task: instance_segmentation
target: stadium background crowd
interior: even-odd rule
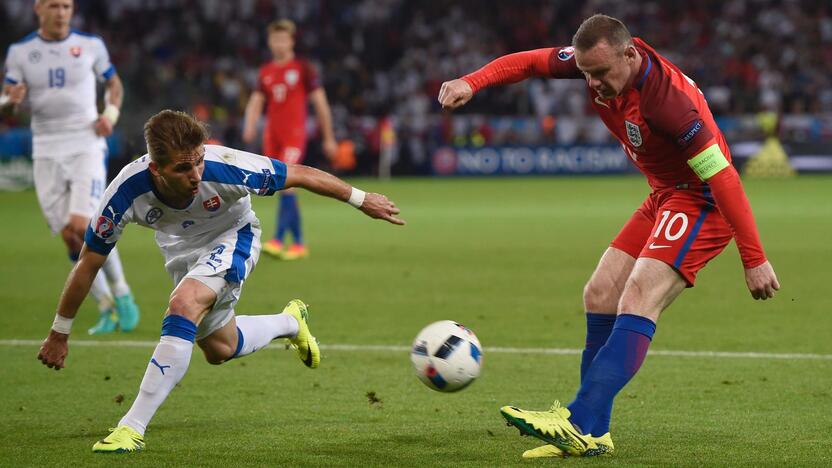
[[[102,36],[125,85],[126,95],[117,148],[121,159],[144,153],[140,124],[161,108],[182,108],[209,122],[214,136],[225,144],[241,148],[242,115],[259,66],[270,58],[265,42],[265,27],[271,20],[286,16],[298,23],[297,52],[317,64],[333,108],[336,137],[352,141],[361,172],[371,171],[383,144],[393,146],[398,172],[426,172],[430,152],[442,145],[585,143],[610,143],[610,135],[589,109],[583,82],[575,80],[540,80],[483,92],[458,115],[443,114],[435,100],[441,82],[477,68],[497,56],[519,50],[567,44],[582,18],[601,11],[621,18],[636,36],[642,37],[686,71],[699,84],[730,141],[756,131],[735,118],[767,109],[788,115],[784,132],[792,125],[801,130],[788,138],[831,139],[832,125],[820,116],[832,110],[832,3],[819,1],[751,0],[680,2],[660,1],[642,2],[530,0],[484,4],[475,0],[450,1],[363,0],[343,1],[311,0],[76,0],[75,28]],[[30,0],[6,0],[0,10],[0,43],[8,45],[37,28]],[[0,131],[29,124],[22,117],[4,114]],[[309,143],[311,162],[324,163],[317,139]]]

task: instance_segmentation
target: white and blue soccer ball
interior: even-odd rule
[[[463,389],[472,383],[480,374],[482,363],[482,348],[478,339],[472,330],[454,321],[445,320],[433,323],[421,330],[415,339],[411,351],[411,360],[419,379],[429,388],[442,392],[455,392]]]

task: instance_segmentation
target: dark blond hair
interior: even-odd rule
[[[296,32],[296,26],[294,22],[290,20],[286,19],[279,19],[281,20],[276,20],[270,23],[267,28],[267,33],[278,32],[287,32],[294,37]]]
[[[596,14],[583,21],[572,39],[572,45],[577,49],[583,52],[592,48],[602,41],[606,41],[612,47],[618,49],[622,49],[632,43],[632,38],[626,26],[618,19],[602,14]]]
[[[169,110],[164,110],[150,117],[144,126],[144,135],[151,160],[160,166],[164,166],[168,164],[173,156],[185,153],[191,152],[207,141],[208,137],[208,132],[205,125],[192,116],[184,112]]]

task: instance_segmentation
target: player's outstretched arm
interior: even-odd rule
[[[554,51],[554,48],[544,48],[514,53],[500,57],[489,63],[480,69],[461,78],[445,82],[442,84],[438,98],[439,103],[446,109],[455,109],[467,103],[478,90],[490,86],[514,83],[533,77],[553,76],[550,67],[550,58]]]
[[[72,321],[76,315],[79,308],[90,289],[94,279],[107,257],[87,249],[86,244],[81,251],[79,260],[69,275],[61,296],[56,316],[49,334],[39,350],[38,359],[47,367],[59,370],[65,366],[64,362],[68,353],[68,338]]]
[[[404,225],[405,221],[395,216],[401,212],[398,207],[384,195],[376,193],[366,193],[353,187],[348,183],[329,173],[307,166],[289,164],[287,168],[286,180],[284,188],[300,187],[315,193],[347,202],[360,210],[372,218],[385,220],[393,224]]]

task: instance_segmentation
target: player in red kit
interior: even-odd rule
[[[438,101],[450,110],[466,104],[478,90],[488,86],[511,83],[532,77],[585,79],[592,106],[641,172],[646,176],[652,191],[611,243],[583,291],[587,323],[586,346],[582,355],[580,388],[573,402],[562,408],[557,401],[549,411],[529,411],[510,406],[500,408],[504,418],[522,432],[545,441],[547,445],[524,452],[524,458],[612,454],[613,447],[609,426],[614,397],[636,373],[645,357],[661,313],[687,287],[693,287],[697,272],[735,238],[745,270],[746,283],[754,299],[771,299],[780,284],[763,250],[751,209],[736,170],[731,166],[729,149],[696,83],[642,40],[633,37],[620,21],[605,15],[594,15],[583,22],[573,38],[572,46],[532,50],[500,57],[474,73],[443,83]]]
[[[255,140],[256,126],[265,105],[267,114],[263,134],[263,154],[288,164],[300,164],[304,158],[306,146],[307,97],[314,107],[322,135],[324,154],[330,159],[334,157],[337,146],[332,126],[331,112],[325,92],[315,71],[309,63],[294,55],[294,39],[296,28],[293,22],[284,19],[272,22],[268,27],[268,44],[274,59],[259,69],[258,88],[252,92],[246,108],[243,135],[243,141],[249,144]],[[292,260],[307,257],[308,251],[303,241],[299,208],[296,193],[290,189],[281,193],[274,237],[263,245],[263,249],[266,253],[285,260]],[[292,234],[293,244],[287,247],[282,243],[287,230]]]

